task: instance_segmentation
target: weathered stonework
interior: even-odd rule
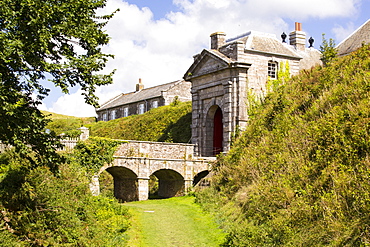
[[[115,197],[123,201],[147,200],[149,192],[149,177],[154,174],[159,180],[159,186],[158,195],[162,197],[169,197],[183,195],[192,187],[194,179],[197,175],[202,174],[207,175],[211,168],[212,163],[215,159],[207,158],[193,158],[194,149],[194,145],[190,144],[180,144],[153,142],[129,141],[120,145],[114,155],[115,160],[112,163],[101,168],[100,173],[105,170],[113,176],[114,180],[114,191]],[[90,188],[96,196],[99,194],[99,182],[95,175]]]
[[[248,95],[252,94],[258,97],[262,97],[267,93],[266,85],[270,75],[277,75],[279,67],[288,63],[291,75],[297,75],[301,69],[307,69],[320,63],[321,52],[313,48],[305,48],[305,33],[300,30],[301,25],[295,25],[300,29],[293,31],[290,35],[291,44],[281,43],[274,35],[257,32],[250,32],[229,40],[225,40],[225,33],[215,33],[211,35],[211,49],[206,49],[194,56],[194,62],[184,76],[185,80],[192,81],[192,143],[196,145],[195,150],[195,156],[213,156],[221,152],[227,152],[230,148],[231,137],[237,128],[245,128],[248,120],[247,109]]]

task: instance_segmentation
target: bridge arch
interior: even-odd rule
[[[126,167],[120,166],[112,166],[105,169],[113,178],[114,188],[114,196],[119,200],[124,202],[135,201],[139,200],[138,185],[138,178],[137,174],[130,169]]]
[[[167,198],[171,197],[184,195],[185,191],[185,181],[183,176],[178,172],[174,170],[170,169],[160,169],[151,174],[154,175],[158,180],[158,196],[162,198]]]
[[[199,184],[200,181],[208,175],[210,171],[208,170],[204,170],[200,172],[195,175],[193,179],[193,187]]]

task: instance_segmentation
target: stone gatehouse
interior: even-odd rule
[[[265,95],[267,79],[277,79],[280,64],[289,64],[291,75],[296,75],[301,69],[308,69],[320,63],[321,53],[312,46],[313,38],[310,39],[310,48],[306,44],[306,34],[302,31],[300,23],[296,23],[296,29],[289,34],[289,44],[285,42],[286,35],[282,34],[282,40],[278,40],[275,35],[251,31],[234,38],[226,40],[226,36],[223,32],[212,33],[211,38],[211,47],[194,56],[194,62],[184,75],[184,80],[192,82],[192,142],[195,146],[195,156],[213,156],[229,150],[231,137],[237,127],[244,128],[248,121],[247,108],[247,99],[248,91],[260,96]]]

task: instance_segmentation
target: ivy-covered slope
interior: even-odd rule
[[[251,112],[251,119],[246,130],[236,142],[227,156],[221,158],[215,170],[212,187],[198,194],[198,201],[218,213],[229,235],[224,246],[368,246],[370,242],[370,46],[365,46],[354,54],[333,60],[327,67],[319,67],[303,72],[268,95],[262,104]]]
[[[170,105],[152,109],[144,114],[131,116],[124,118],[117,119],[105,122],[102,121],[92,124],[85,125],[90,128],[90,135],[93,136],[110,138],[115,139],[131,140],[150,141],[171,142],[188,143],[191,137],[191,131],[190,127],[191,121],[191,102],[180,102],[176,101]]]

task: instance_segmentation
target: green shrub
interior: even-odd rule
[[[74,155],[73,155],[78,163],[87,170],[90,175],[96,174],[104,165],[109,164],[114,160],[113,155],[117,147],[122,141],[113,140],[108,138],[95,137],[91,137],[85,141],[79,141],[76,146],[74,150]]]
[[[47,168],[41,167],[31,170],[24,169],[26,160],[20,159],[14,152],[0,155],[1,168],[0,173],[0,220],[1,224],[0,237],[0,246],[123,246],[126,240],[125,232],[128,227],[128,214],[125,208],[116,201],[102,197],[93,197],[89,189],[89,178],[85,169],[75,163],[65,164],[60,167],[59,177],[55,177]]]

